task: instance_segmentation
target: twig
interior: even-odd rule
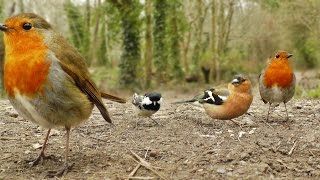
[[[145,154],[144,159],[146,159],[149,149],[149,147],[148,147]]]
[[[152,165],[143,159],[135,153],[134,152],[130,150],[130,151],[133,156],[133,160],[140,164],[146,168],[150,170],[156,174],[162,179],[168,180],[166,179],[169,179],[156,170],[155,169],[155,168],[159,169],[163,169],[161,168],[152,166]]]
[[[296,146],[297,142],[297,140],[296,140],[293,145],[289,152],[288,153],[289,156],[292,154]]]
[[[5,140],[3,141],[10,140],[19,140],[21,138],[9,137],[0,137],[0,140]]]
[[[279,159],[275,160],[280,163],[282,165],[288,169],[291,169],[284,163],[283,162],[283,161]]]
[[[144,180],[155,179],[154,177],[141,177],[135,176],[137,177],[130,177],[130,179],[140,179]]]
[[[6,156],[5,156],[0,159],[3,160],[4,160],[9,158],[13,156],[11,154]]]
[[[201,137],[208,138],[216,138],[216,136],[214,135],[207,135],[197,134]]]
[[[273,127],[266,121],[262,119],[263,122],[267,125],[273,129],[275,128]]]
[[[277,152],[281,145],[282,141],[279,141],[273,150],[273,152]]]
[[[135,178],[133,177],[136,173],[137,171],[141,166],[141,164],[138,164],[128,176],[126,179],[129,179],[127,180],[131,179]]]
[[[315,155],[309,148],[308,152],[309,151],[314,158],[315,156]]]
[[[108,126],[108,124],[106,123],[101,123],[99,124],[91,124],[83,126],[85,127],[95,127],[104,126]]]

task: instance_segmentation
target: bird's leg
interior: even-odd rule
[[[55,172],[54,171],[50,172],[49,172],[48,176],[51,177],[60,177],[66,174],[67,174],[68,171],[72,168],[74,164],[72,163],[73,164],[68,164],[68,160],[69,146],[70,127],[66,127],[66,146],[65,155],[65,159],[63,167],[59,170]]]
[[[156,120],[151,117],[149,117],[150,119],[154,121],[157,125],[162,125],[160,124],[156,121]]]
[[[48,129],[48,131],[43,144],[41,149],[40,153],[37,158],[28,162],[31,166],[32,167],[38,165],[41,161],[42,163],[45,158],[46,160],[46,157],[44,153],[47,143],[51,129]]]
[[[267,122],[269,117],[271,107],[271,103],[269,103],[269,107],[267,117]]]
[[[286,114],[286,121],[290,120],[289,119],[287,110],[286,103],[284,103]]]
[[[235,124],[240,127],[241,130],[242,128],[242,127],[240,123],[232,119],[229,120],[231,121]]]
[[[138,120],[136,121],[135,122],[135,127],[133,128],[137,128],[139,125],[140,120],[141,122],[141,118],[138,116],[136,116]]]

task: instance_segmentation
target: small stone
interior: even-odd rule
[[[9,116],[15,118],[19,117],[18,116],[18,114],[16,113],[10,113]]]
[[[39,149],[43,146],[41,145],[42,144],[36,143],[31,146],[35,149]]]
[[[128,167],[126,170],[126,172],[131,172],[133,170],[132,167]]]
[[[150,151],[150,157],[157,157],[159,154],[160,153],[156,151],[152,151],[151,153]]]
[[[255,123],[252,119],[251,117],[244,117],[242,120],[243,124],[249,126],[254,126],[255,124]]]
[[[52,129],[50,133],[50,136],[59,136],[60,135],[60,131],[58,130]]]
[[[216,172],[221,174],[225,174],[226,173],[226,169],[223,167],[221,167],[217,169]]]

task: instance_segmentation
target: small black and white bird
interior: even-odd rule
[[[162,102],[162,97],[160,93],[154,92],[150,92],[152,93],[147,93],[144,95],[139,95],[136,93],[134,93],[132,103],[136,108],[138,116],[148,117],[154,121],[155,123],[159,125],[159,123],[155,120],[151,118],[151,114],[152,115],[157,112],[160,108],[161,100]]]

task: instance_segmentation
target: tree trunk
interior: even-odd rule
[[[156,73],[158,81],[162,83],[166,83],[168,79],[168,73],[167,75],[168,65],[168,55],[166,39],[166,18],[167,14],[166,14],[168,6],[167,1],[168,0],[155,0],[154,3],[154,18],[155,24],[153,28],[154,46],[153,52],[154,60],[156,68]]]
[[[3,33],[1,33],[0,38],[1,36],[0,49],[0,82],[0,95],[1,97],[5,96],[4,81],[3,76],[4,78],[4,69],[5,53],[5,49],[3,39]],[[12,16],[15,11],[16,4],[17,3],[13,2],[10,9],[9,16]],[[0,0],[0,14],[3,15],[4,7],[4,0]]]
[[[22,13],[26,10],[24,10],[24,5],[23,0],[19,0],[18,4],[19,3],[20,12]]]
[[[170,56],[171,66],[171,74],[173,75],[173,79],[180,80],[182,79],[184,74],[182,70],[180,60],[181,62],[181,53],[179,44],[180,42],[180,36],[178,26],[178,15],[177,11],[180,6],[178,1],[176,0],[171,0],[170,3],[169,13],[172,15],[168,16],[169,20],[169,31],[167,35],[170,37],[168,39],[170,44],[169,47]]]
[[[123,37],[121,58],[119,66],[120,68],[120,86],[127,88],[132,88],[137,86],[137,71],[136,73],[137,66],[141,58],[140,51],[140,31],[141,31],[139,23],[140,21],[139,17],[141,13],[139,6],[140,6],[140,0],[126,0],[120,2],[116,0],[110,1],[117,7],[121,15],[121,25]]]
[[[96,0],[95,13],[95,21],[93,33],[92,35],[93,35],[91,43],[91,52],[90,56],[92,63],[92,64],[96,65],[98,60],[97,61],[98,46],[101,42],[101,38],[105,38],[103,37],[101,37],[98,39],[100,23],[101,13],[101,0]]]
[[[183,48],[182,47],[183,51],[183,62],[185,70],[185,72],[189,73],[190,72],[190,68],[188,60],[189,46],[190,48],[191,37],[192,33],[190,29],[187,35],[186,34],[187,38],[185,43],[184,41],[182,44]]]
[[[200,54],[202,39],[203,24],[204,20],[203,13],[203,4],[202,0],[197,0],[196,3],[196,7],[195,7],[197,14],[197,22],[195,26],[195,36],[194,34],[195,40],[195,44],[193,50],[192,59],[193,67],[191,71],[192,73],[192,75],[198,76],[199,74],[199,62]]]
[[[230,0],[228,6],[228,12],[227,16],[225,20],[225,25],[226,23],[225,27],[224,38],[224,48],[228,47],[227,46],[227,42],[228,42],[231,29],[231,25],[234,12],[234,1],[232,0]]]
[[[145,8],[146,22],[145,43],[145,53],[144,53],[146,76],[146,88],[150,88],[151,84],[152,76],[152,15],[151,17],[152,9],[152,4],[151,0],[146,0],[145,3]]]
[[[216,0],[212,0],[211,3],[211,38],[210,43],[212,55],[212,63],[211,67],[212,71],[212,76],[216,81],[216,77],[217,73],[216,73],[219,68],[216,67],[219,66],[216,53],[217,53],[217,49],[216,32],[217,25],[216,16]]]

